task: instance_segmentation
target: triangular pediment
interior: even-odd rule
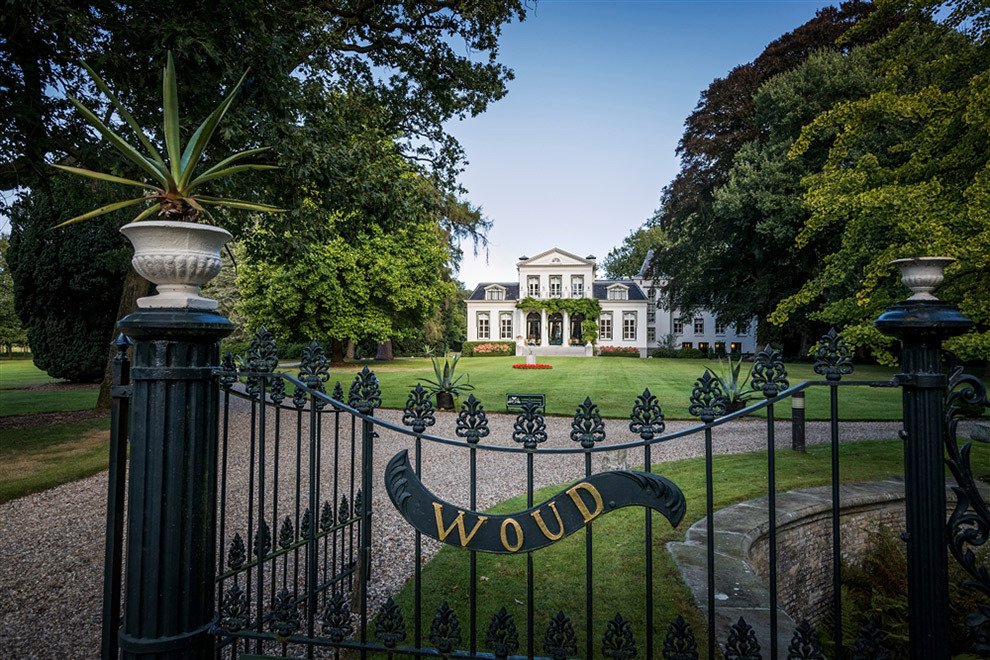
[[[553,248],[526,260],[518,262],[517,266],[594,266],[595,262],[557,248]]]

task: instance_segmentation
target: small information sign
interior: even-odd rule
[[[507,411],[514,409],[522,409],[525,404],[530,403],[534,403],[542,409],[545,409],[546,395],[537,393],[506,393],[506,407]]]

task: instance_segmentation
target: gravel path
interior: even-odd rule
[[[0,658],[96,658],[99,651],[107,472],[0,505]],[[400,587],[412,572],[411,528],[401,520],[379,484],[385,464],[399,449],[412,447],[411,439],[385,430],[376,442],[374,507],[375,571],[371,595],[377,603]],[[468,504],[467,452],[455,447],[429,445],[423,451],[423,480],[436,495],[460,505]],[[482,509],[525,490],[525,460],[521,454],[479,452],[479,504]],[[229,499],[226,540],[244,523],[235,510],[246,510],[248,415],[242,410],[233,412],[228,475]],[[714,449],[718,455],[766,449],[765,420],[741,420],[714,430]],[[534,478],[537,487],[567,482],[583,475],[584,463],[582,455],[550,455],[537,459]],[[694,435],[653,446],[655,463],[703,455],[703,435]],[[895,437],[901,424],[892,422],[855,422],[841,424],[841,441]],[[514,415],[489,414],[492,444],[510,444]],[[545,446],[569,446],[570,418],[547,417],[548,441]],[[610,444],[636,439],[621,420],[605,420]],[[281,512],[291,510],[295,483],[285,477],[275,492]],[[439,413],[432,434],[453,438],[456,417],[452,413]],[[827,441],[829,434],[827,422],[807,423],[807,444]],[[777,447],[790,447],[790,422],[776,423]],[[279,452],[283,467],[295,463],[294,442],[283,442]],[[382,410],[379,417],[400,424],[401,411]],[[594,469],[600,469],[603,455],[614,464],[615,452],[595,454]],[[691,426],[691,422],[668,422],[668,433]],[[331,447],[332,427],[324,427],[325,451]],[[424,543],[424,555],[431,556],[438,546]],[[345,484],[349,475],[342,473],[337,476]],[[269,446],[269,465],[275,450]]]

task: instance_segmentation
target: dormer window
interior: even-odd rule
[[[493,286],[486,289],[486,300],[498,301],[505,300],[505,289],[500,286]]]
[[[628,300],[628,287],[621,285],[614,285],[610,287],[609,286],[607,298],[610,300]]]

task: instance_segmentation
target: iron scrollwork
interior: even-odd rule
[[[323,633],[330,638],[332,642],[338,643],[350,637],[354,632],[354,627],[351,621],[351,616],[349,600],[343,593],[335,593],[328,601],[323,612],[321,629]]]
[[[950,363],[952,370],[949,381],[946,405],[946,434],[947,464],[957,482],[952,487],[957,499],[955,507],[948,520],[949,547],[953,556],[972,578],[964,584],[980,593],[988,601],[978,604],[976,611],[967,616],[966,624],[970,629],[973,640],[972,651],[982,656],[990,656],[990,572],[985,565],[978,564],[976,555],[972,549],[982,546],[990,539],[990,509],[979,490],[971,465],[972,441],[960,447],[957,437],[957,429],[963,406],[978,406],[982,408],[990,406],[985,388],[980,378],[964,374],[961,366],[956,366],[953,355]]]
[[[726,414],[728,407],[728,401],[719,380],[711,375],[708,370],[696,380],[690,399],[689,413],[694,416],[699,417],[704,423],[709,424],[716,418]]]
[[[410,393],[403,411],[402,424],[411,427],[415,433],[423,433],[427,427],[434,426],[436,419],[430,393],[418,383]]]
[[[560,610],[556,615],[552,617],[545,634],[544,645],[544,652],[554,660],[566,660],[570,658],[574,658],[577,652],[577,638],[570,619]]]
[[[475,444],[490,433],[487,416],[480,401],[472,393],[462,405],[457,420],[455,433],[458,437],[465,438],[468,443]]]
[[[817,344],[814,354],[814,372],[825,377],[829,381],[839,381],[843,375],[848,375],[853,373],[854,366],[852,360],[852,354],[844,338],[833,327],[825,334],[821,338]]]
[[[387,601],[382,607],[375,619],[375,637],[387,648],[394,648],[397,644],[405,639],[406,635],[404,619],[401,610],[390,596]]]
[[[602,642],[602,655],[609,660],[631,660],[636,657],[637,650],[630,622],[623,617],[618,613],[607,623],[606,630]]]
[[[647,387],[642,394],[638,396],[633,408],[629,428],[633,433],[638,433],[643,440],[651,440],[656,436],[663,433],[665,426],[664,415],[656,397]]]
[[[486,636],[486,647],[493,652],[496,659],[503,660],[518,650],[519,642],[517,629],[512,615],[503,607],[493,615]]]
[[[664,660],[699,660],[699,654],[695,637],[691,625],[679,615],[676,620],[671,622],[664,640],[663,654]]]
[[[606,437],[604,424],[598,406],[591,401],[590,397],[586,397],[585,401],[577,407],[571,427],[570,438],[576,442],[580,442],[583,448],[588,449],[594,447],[595,443],[604,441]]]
[[[277,347],[272,334],[262,325],[252,339],[248,351],[247,368],[249,372],[258,373],[273,373],[278,365],[278,358]],[[246,391],[250,396],[255,397],[260,395],[262,388],[262,378],[258,376],[249,376],[247,380]]]
[[[431,624],[429,636],[431,642],[436,647],[437,651],[443,654],[449,654],[462,640],[461,626],[453,609],[444,601],[441,607],[437,608],[437,612]]]
[[[363,414],[370,414],[373,410],[381,405],[381,394],[377,377],[366,365],[355,378],[350,389],[348,404]]]
[[[767,345],[763,350],[757,354],[752,371],[751,384],[754,389],[761,391],[766,398],[773,398],[789,387],[786,368],[784,366],[780,353]]]
[[[787,660],[826,660],[818,634],[814,626],[810,625],[806,619],[796,628],[788,649]]]
[[[732,625],[725,649],[725,660],[762,660],[759,644],[756,637],[755,631],[741,616],[737,623]]]
[[[526,401],[523,405],[522,412],[518,415],[513,428],[513,440],[522,444],[527,449],[534,449],[541,443],[547,440],[546,426],[541,408],[538,403]]]

